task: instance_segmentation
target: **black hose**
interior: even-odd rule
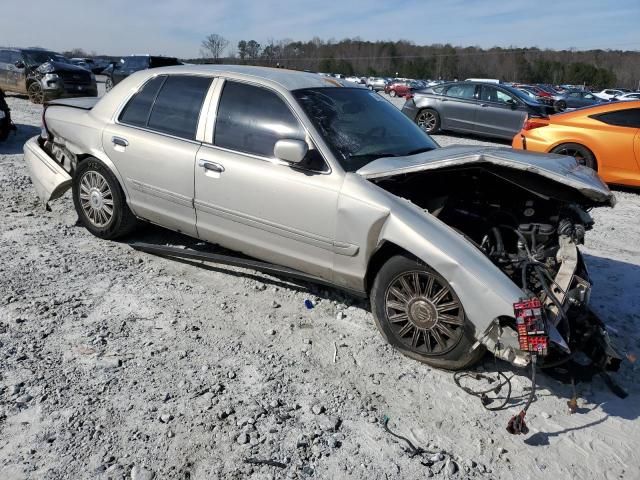
[[[466,377],[475,377],[476,380],[481,379],[485,379],[490,382],[495,380],[488,376],[480,373],[478,373],[459,371],[460,372],[455,372],[453,378],[456,385],[465,392],[480,399],[484,408],[489,411],[495,411],[504,409],[511,398],[512,390],[511,380],[513,376],[509,377],[503,372],[497,372],[498,378],[503,377],[503,381],[485,390],[474,390],[461,384],[460,379]],[[494,392],[497,394],[501,389],[501,388],[506,385],[508,390],[503,402],[499,406],[489,407],[488,405],[490,400],[487,396],[488,393]]]

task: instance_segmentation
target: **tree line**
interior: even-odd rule
[[[636,89],[640,87],[640,51],[601,50],[576,51],[529,48],[500,48],[461,47],[448,44],[418,45],[408,41],[366,41],[356,38],[337,41],[315,38],[309,41],[271,40],[262,45],[255,40],[240,40],[236,46],[227,49],[229,42],[220,35],[212,34],[202,43],[201,58],[186,60],[192,63],[233,63],[283,67],[293,69],[364,76],[392,76],[426,79],[462,79],[472,77],[493,78],[513,82],[586,85],[593,87],[623,87]]]

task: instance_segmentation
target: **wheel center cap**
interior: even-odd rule
[[[434,305],[430,302],[424,299],[417,299],[411,301],[408,306],[408,316],[410,321],[419,328],[430,329],[434,327],[438,319],[437,311]]]
[[[101,193],[96,189],[92,189],[90,193],[90,202],[91,206],[95,209],[98,209],[102,208],[103,204],[103,197]]]

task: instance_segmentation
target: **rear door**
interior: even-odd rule
[[[196,156],[201,144],[196,138],[202,107],[212,83],[212,78],[203,76],[173,75],[152,77],[125,106],[114,123],[108,125],[103,132],[103,148],[118,170],[125,183],[131,208],[138,216],[171,229],[193,235],[197,235],[195,213],[193,206],[194,188],[194,169]]]
[[[493,85],[481,85],[480,96],[480,104],[476,118],[477,128],[477,133],[510,139],[521,130],[527,114],[526,106],[518,99],[507,92]]]
[[[447,129],[458,130],[468,132],[474,132],[476,125],[476,115],[478,108],[478,102],[476,96],[476,92],[477,88],[475,84],[467,83],[460,83],[448,87],[444,93],[445,93],[441,100],[441,124],[443,129]]]
[[[634,179],[636,185],[640,185],[640,108],[626,108],[595,115],[591,117],[598,122],[595,132],[599,140],[605,136],[607,140],[599,151],[595,152],[598,164],[606,166],[607,181],[614,183],[628,184],[630,179]],[[593,144],[604,144],[600,140]]]

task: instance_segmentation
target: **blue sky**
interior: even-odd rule
[[[0,8],[0,45],[23,46],[41,46],[60,51],[77,47],[100,53],[119,55],[145,53],[173,55],[185,58],[199,56],[200,42],[209,33],[222,34],[234,47],[240,39],[254,39],[263,44],[270,39],[308,40],[315,36],[325,39],[361,38],[365,40],[408,40],[417,44],[448,43],[464,46],[536,47],[557,49],[574,48],[580,50],[594,48],[640,50],[640,0],[597,1],[583,0],[555,1],[510,0],[506,2],[478,0],[385,0],[307,0],[82,0],[30,0],[27,14],[24,2],[5,0]]]

